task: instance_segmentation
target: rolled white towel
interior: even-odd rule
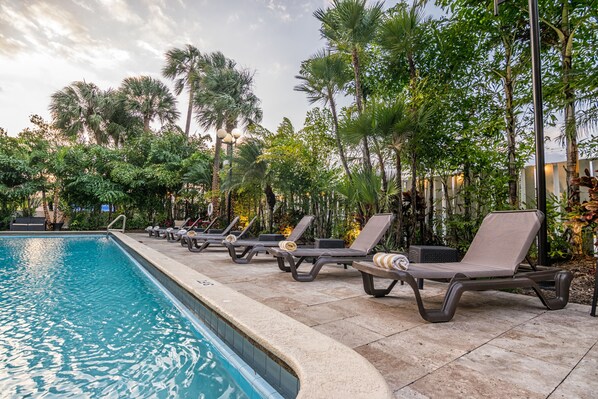
[[[168,232],[174,231],[173,230],[173,228],[171,227],[169,227],[165,230]]]
[[[230,234],[225,237],[224,241],[231,243],[233,243],[237,241],[237,237],[235,235],[231,234]]]
[[[409,265],[409,261],[407,257],[403,255],[399,254],[378,253],[373,256],[373,263],[378,266],[383,268],[390,269],[403,270],[408,270]]]
[[[187,233],[187,230],[185,229],[180,229],[178,230],[177,230],[176,234],[178,235],[182,235],[181,236]]]
[[[153,227],[153,230],[157,231],[158,229],[159,231],[160,227],[161,226],[157,225]]]
[[[297,250],[297,244],[293,241],[284,241],[284,240],[279,242],[279,248],[280,248],[287,251],[292,252],[296,250]]]
[[[149,231],[148,232],[152,230],[153,230],[153,226],[149,225],[151,226],[146,227],[145,230],[145,231]]]

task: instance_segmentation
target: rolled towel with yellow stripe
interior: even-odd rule
[[[377,266],[388,269],[403,270],[401,271],[408,270],[409,266],[409,261],[407,257],[403,255],[399,254],[378,253],[373,256],[373,263]]]
[[[224,240],[225,241],[229,243],[233,243],[237,241],[237,237],[235,235],[231,234],[230,234],[226,236]]]
[[[189,231],[186,233],[188,237],[194,237],[198,234],[193,230],[192,230],[190,231]]]
[[[297,250],[297,244],[293,241],[286,241],[284,240],[279,242],[279,248],[290,252]]]

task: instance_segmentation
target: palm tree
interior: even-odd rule
[[[176,100],[166,85],[162,82],[149,76],[142,76],[138,77],[130,77],[123,80],[120,90],[124,98],[125,109],[133,115],[139,118],[143,121],[144,131],[150,131],[150,123],[157,117],[162,124],[167,123],[173,123],[177,120],[179,113],[176,108]]]
[[[259,192],[258,199],[263,192],[265,196],[269,211],[268,228],[272,231],[274,215],[274,210],[276,203],[276,198],[272,186],[272,179],[267,162],[263,156],[265,144],[260,138],[252,137],[243,142],[237,149],[237,153],[234,159],[233,179],[225,189],[231,190],[239,188],[244,188],[244,192]],[[261,199],[259,207],[261,210]]]
[[[253,73],[247,70],[238,70],[234,61],[227,59],[221,52],[215,52],[205,57],[205,74],[195,95],[194,102],[197,119],[201,126],[207,129],[213,128],[217,129],[224,128],[229,132],[239,123],[246,125],[260,122],[263,114],[260,105],[260,101],[253,92]],[[212,201],[214,212],[218,212],[221,139],[216,137],[212,184]]]
[[[315,10],[314,15],[322,24],[320,31],[322,36],[341,51],[346,51],[350,54],[354,73],[355,94],[358,113],[363,112],[363,96],[360,75],[360,51],[375,38],[379,23],[383,14],[383,2],[379,1],[370,6],[366,5],[366,0],[332,0],[332,8]],[[367,169],[371,169],[371,161],[367,139],[363,140],[364,164]]]
[[[299,75],[295,77],[301,81],[300,85],[295,86],[295,90],[306,93],[310,104],[321,102],[325,105],[329,103],[332,114],[334,125],[334,132],[341,162],[348,178],[351,179],[351,173],[346,158],[339,134],[339,124],[335,97],[351,79],[350,73],[344,60],[337,54],[327,55],[324,49],[302,64]]]
[[[106,99],[105,93],[94,84],[83,81],[77,81],[52,94],[49,108],[56,127],[64,132],[67,137],[81,139],[85,141],[93,137],[97,145],[107,144],[109,141],[109,137],[106,132],[105,120],[103,115]]]
[[[166,64],[162,70],[163,76],[175,80],[175,94],[179,96],[186,87],[189,94],[189,103],[187,112],[187,116],[185,128],[185,134],[188,138],[193,108],[193,99],[199,83],[201,79],[202,65],[202,56],[199,50],[191,44],[188,44],[182,49],[173,48],[166,52]]]
[[[410,9],[400,8],[397,13],[393,15],[382,23],[379,30],[379,39],[381,47],[388,51],[392,57],[403,58],[407,61],[409,70],[410,82],[410,88],[413,89],[416,83],[417,73],[417,67],[415,61],[415,55],[421,44],[421,33],[422,25],[425,21],[421,7],[421,3],[414,2]]]

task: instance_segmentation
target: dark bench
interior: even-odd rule
[[[10,231],[45,231],[46,222],[44,217],[18,217],[13,221],[11,221],[10,226]]]

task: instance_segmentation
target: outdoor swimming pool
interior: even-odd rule
[[[251,383],[242,377],[240,359],[235,359],[236,367],[224,358],[232,355],[208,331],[202,331],[202,324],[179,307],[155,283],[142,268],[111,239],[105,236],[57,237],[0,237],[0,397],[36,397],[44,395],[52,397],[103,397],[256,398],[267,397],[273,390],[265,382]]]

